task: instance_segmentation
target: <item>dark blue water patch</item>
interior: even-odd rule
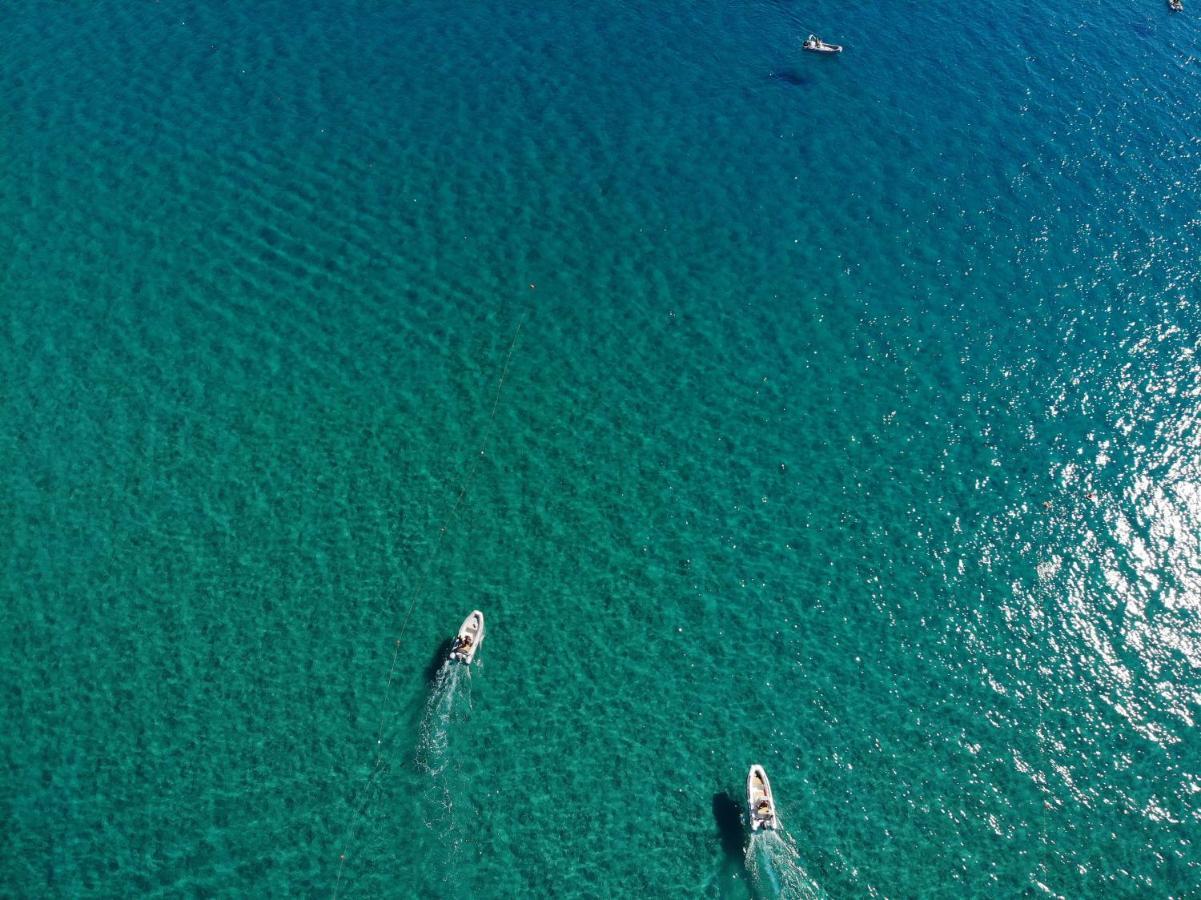
[[[795,69],[789,68],[772,70],[768,76],[769,79],[786,85],[798,87],[810,84],[812,79]]]
[[[714,822],[718,830],[718,837],[723,853],[728,860],[742,862],[746,837],[741,808],[737,801],[726,790],[712,795],[712,811]]]
[[[449,653],[453,642],[453,638],[447,637],[440,642],[437,646],[434,653],[428,662],[424,671],[424,675],[427,682],[431,683],[436,679],[439,672],[448,659]]]

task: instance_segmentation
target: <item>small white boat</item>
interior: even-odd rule
[[[747,781],[747,794],[748,812],[752,833],[762,829],[775,830],[779,826],[770,783],[762,766],[753,764],[749,771]]]
[[[473,610],[463,623],[451,646],[449,657],[450,661],[458,661],[469,664],[473,661],[475,654],[485,635],[484,618],[483,613],[478,610]]]
[[[1183,11],[1183,4],[1182,0],[1168,0],[1168,5],[1172,11]]]
[[[840,45],[826,43],[816,36],[811,34],[803,43],[803,49],[807,51],[821,53],[840,53],[844,48]]]

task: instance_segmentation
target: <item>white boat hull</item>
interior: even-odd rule
[[[823,53],[830,54],[842,52],[842,46],[827,43],[811,35],[802,45],[802,49],[808,52]]]
[[[747,795],[748,815],[752,833],[762,830],[774,830],[778,828],[778,820],[772,790],[765,771],[761,765],[752,765],[747,780]]]
[[[452,643],[449,659],[467,664],[471,663],[485,635],[484,617],[482,612],[474,609],[464,622]]]

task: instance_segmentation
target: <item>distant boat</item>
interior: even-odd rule
[[[1168,5],[1172,11],[1183,11],[1183,4],[1182,0],[1168,0]]]
[[[842,45],[830,44],[825,42],[814,35],[810,34],[803,44],[803,49],[807,51],[821,53],[841,53],[843,49]]]
[[[752,765],[749,771],[747,781],[747,796],[748,812],[752,833],[761,829],[774,830],[778,828],[778,822],[771,787],[763,767],[759,765]]]
[[[475,654],[485,635],[484,618],[482,611],[474,610],[463,623],[452,644],[449,656],[450,661],[458,661],[469,664],[473,661]]]

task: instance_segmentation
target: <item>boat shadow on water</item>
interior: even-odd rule
[[[447,637],[439,643],[433,656],[425,669],[425,676],[426,682],[431,684],[436,680],[438,675],[442,668],[443,664],[447,661],[452,643],[453,638]]]
[[[810,79],[795,69],[780,69],[769,72],[768,76],[769,80],[780,82],[787,85],[798,87],[805,86],[810,83]]]
[[[731,860],[741,864],[744,852],[745,832],[741,808],[737,801],[727,792],[723,791],[714,795],[712,799],[712,810],[723,853]]]

